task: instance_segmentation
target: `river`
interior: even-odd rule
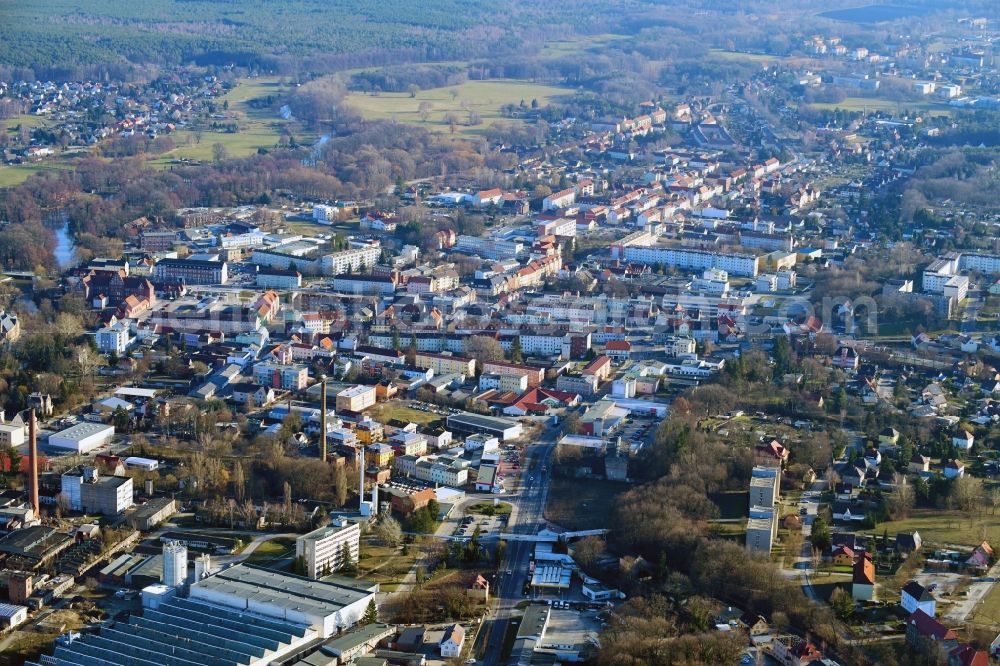
[[[72,267],[77,264],[76,246],[70,234],[68,222],[64,222],[62,226],[54,231],[57,242],[54,253],[58,268],[62,271]]]

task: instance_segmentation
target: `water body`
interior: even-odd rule
[[[870,5],[860,7],[829,11],[821,13],[820,16],[840,21],[862,24],[872,24],[917,16],[921,16],[931,13],[932,9],[924,7],[912,7],[889,5]]]
[[[68,222],[64,221],[63,225],[54,231],[57,243],[55,248],[54,253],[58,268],[62,271],[75,266],[78,262],[75,244],[70,234]]]

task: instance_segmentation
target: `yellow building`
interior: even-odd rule
[[[368,466],[386,467],[391,464],[394,453],[392,448],[385,444],[374,444],[366,447],[365,461]]]
[[[472,377],[475,373],[475,360],[457,356],[429,353],[417,353],[415,357],[415,364],[417,368],[426,369],[432,369],[437,376],[449,374],[460,374],[465,377]]]
[[[384,436],[384,432],[382,424],[376,421],[365,421],[358,424],[355,432],[359,442],[365,445],[376,443],[381,441]]]

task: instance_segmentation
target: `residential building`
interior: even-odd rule
[[[902,588],[900,605],[906,611],[911,614],[919,610],[925,613],[931,617],[934,617],[936,610],[936,600],[927,588],[915,580],[911,580]]]
[[[269,289],[296,289],[302,287],[302,274],[297,271],[275,269],[260,267],[255,277],[255,284],[259,287]]]
[[[440,652],[442,658],[459,658],[461,655],[465,640],[465,628],[460,624],[456,623],[446,628],[443,636],[439,644]]]
[[[870,601],[875,599],[875,568],[870,554],[865,552],[858,555],[853,567],[852,590],[852,598],[856,600],[863,600]]]
[[[545,370],[542,368],[500,361],[488,361],[483,363],[482,370],[484,374],[490,374],[500,376],[523,376],[527,377],[527,387],[530,388],[536,387],[544,381]]]
[[[361,528],[359,524],[342,519],[332,524],[315,530],[296,539],[296,556],[304,558],[309,577],[316,578],[341,569],[348,560],[354,563],[358,561]]]
[[[376,390],[375,386],[365,385],[357,385],[340,391],[336,395],[336,409],[340,411],[353,412],[358,413],[376,404]]]
[[[415,367],[423,369],[432,369],[436,375],[458,374],[464,377],[472,377],[475,373],[475,360],[458,356],[421,352],[415,355]]]
[[[297,391],[302,391],[306,389],[308,384],[308,369],[306,365],[263,362],[254,366],[253,373],[254,381],[260,385],[278,389]]]
[[[0,343],[13,343],[21,336],[21,327],[16,313],[4,311],[0,308]]]
[[[132,340],[128,324],[124,322],[118,322],[110,326],[102,328],[97,331],[95,336],[98,349],[102,353],[120,356],[126,353]]]
[[[219,285],[228,283],[228,267],[227,262],[192,259],[164,259],[157,262],[153,269],[153,279],[159,283],[168,283],[175,282],[196,285]]]
[[[370,269],[376,264],[382,253],[382,248],[378,246],[366,246],[333,253],[323,256],[321,260],[321,267],[323,275],[339,275],[350,272],[355,273],[363,273],[366,269]]]

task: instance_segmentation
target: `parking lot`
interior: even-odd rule
[[[648,441],[654,432],[658,422],[648,419],[632,418],[627,419],[620,432],[623,441],[629,445],[632,454],[636,454],[640,452],[643,447]]]
[[[503,530],[506,525],[507,519],[507,515],[501,515],[492,517],[479,515],[470,515],[463,519],[452,533],[452,536],[465,539],[471,539],[478,525],[481,538],[498,536]]]

